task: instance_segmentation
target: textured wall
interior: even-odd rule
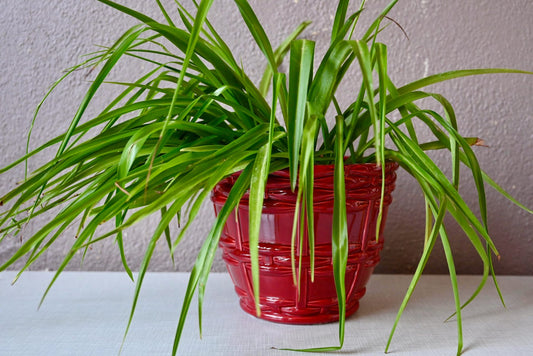
[[[1,166],[22,155],[33,111],[48,88],[64,69],[78,62],[81,55],[95,49],[94,44],[111,44],[118,35],[134,23],[131,19],[95,1],[57,0],[53,1],[3,0],[0,15],[0,68]],[[408,41],[396,26],[390,26],[381,37],[389,46],[389,65],[392,78],[399,84],[433,73],[461,68],[482,67],[510,67],[533,71],[533,2],[529,0],[449,0],[443,1],[403,0],[390,15],[409,33]],[[476,148],[483,167],[498,182],[527,205],[533,207],[532,177],[533,171],[533,77],[513,75],[495,75],[457,80],[430,88],[446,95],[455,106],[462,134],[483,137],[491,148]],[[392,273],[412,272],[421,253],[424,215],[423,199],[414,182],[404,171],[399,178],[386,229],[386,246],[378,271]],[[533,218],[489,190],[488,194],[490,230],[503,258],[496,265],[497,272],[507,274],[533,274],[533,243],[529,228],[533,227]],[[251,1],[273,42],[277,43],[301,21],[311,19],[314,23],[306,32],[306,37],[319,41],[318,54],[322,54],[332,20],[336,1],[288,0]],[[82,71],[63,84],[45,104],[33,132],[32,148],[65,129],[88,85],[87,73]],[[211,12],[211,19],[255,79],[259,78],[264,62],[258,49],[254,47],[230,0],[217,0]],[[211,207],[206,203],[201,215],[187,236],[173,266],[163,241],[157,249],[151,266],[152,270],[187,270],[191,268],[197,250],[213,219]],[[72,269],[121,270],[118,251],[111,240],[95,246],[88,252],[83,265],[77,260],[70,265]],[[480,265],[466,239],[452,223],[450,229],[459,273],[480,273]],[[153,219],[126,232],[128,260],[135,269],[139,264],[153,227]],[[61,243],[40,259],[33,269],[55,269],[73,240],[74,231],[62,235]],[[437,246],[428,268],[430,272],[445,273],[446,268],[441,247]],[[0,263],[8,258],[20,244],[19,238],[9,238],[0,243]],[[122,0],[126,4],[159,18],[154,1]],[[22,178],[23,170],[0,176],[0,192],[4,193]],[[140,68],[127,62],[111,75],[118,80]],[[473,184],[467,178],[461,190],[472,204],[476,202]],[[89,108],[88,117],[104,106],[107,91]],[[369,14],[374,14],[389,1],[369,1]],[[29,164],[34,168],[54,154],[51,150]],[[346,84],[342,101],[354,96],[353,87]],[[28,225],[21,236],[28,237],[36,227]],[[224,270],[219,258],[215,265],[216,270]]]

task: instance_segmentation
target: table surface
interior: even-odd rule
[[[64,272],[54,285],[41,308],[37,310],[40,298],[53,276],[53,272],[25,272],[17,282],[10,286],[16,272],[2,272],[0,276],[0,355],[118,355],[131,307],[134,285],[123,272]],[[182,355],[296,355],[301,354],[273,349],[286,347],[295,348],[334,346],[338,339],[338,327],[336,323],[307,326],[277,324],[257,319],[241,311],[229,275],[222,273],[214,273],[209,277],[203,311],[203,338],[199,337],[196,299],[192,304],[178,353]],[[533,276],[501,276],[499,282],[508,308],[502,307],[491,281],[475,301],[463,311],[464,355],[533,355]],[[401,320],[389,351],[395,355],[455,355],[457,330],[455,321],[443,322],[455,309],[448,275],[424,275]],[[188,273],[148,273],[145,279],[131,327],[123,347],[122,355],[169,355],[171,351],[179,313],[188,278]],[[347,320],[345,345],[342,354],[382,355],[390,329],[411,277],[404,275],[374,275],[370,280],[366,296],[362,299],[359,311]],[[458,276],[462,299],[466,300],[477,285],[480,276]]]

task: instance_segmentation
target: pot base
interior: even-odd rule
[[[299,309],[294,307],[284,306],[281,302],[278,308],[273,308],[272,302],[268,306],[261,304],[261,315],[257,317],[255,306],[250,304],[245,291],[239,291],[236,287],[236,291],[240,298],[240,306],[245,312],[255,317],[272,322],[287,324],[302,325],[322,324],[336,322],[339,320],[338,308],[335,299],[335,305],[317,307],[311,308]],[[357,300],[346,307],[346,319],[359,309],[359,301]]]

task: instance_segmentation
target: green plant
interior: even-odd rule
[[[177,2],[183,30],[176,26],[160,2],[156,1],[167,23],[160,23],[145,15],[107,0],[100,1],[142,22],[124,33],[113,46],[91,54],[87,60],[71,69],[51,89],[76,69],[102,66],[87,92],[67,132],[32,151],[0,171],[6,172],[44,150],[58,146],[55,158],[32,173],[17,187],[3,196],[0,201],[10,205],[0,217],[1,241],[36,216],[60,210],[0,266],[2,271],[26,255],[28,259],[20,274],[56,241],[68,226],[79,224],[77,237],[43,297],[76,253],[103,239],[115,237],[126,273],[133,277],[124,253],[123,230],[152,214],[161,214],[161,219],[147,248],[136,282],[136,290],[130,316],[131,323],[140,289],[156,244],[164,238],[172,256],[192,220],[216,183],[236,171],[243,171],[204,244],[193,267],[176,334],[174,349],[175,354],[193,293],[198,289],[201,304],[209,272],[224,222],[246,190],[250,189],[250,228],[253,276],[258,282],[257,243],[264,187],[269,172],[289,167],[293,189],[298,189],[302,220],[305,216],[313,227],[313,201],[313,164],[335,164],[337,177],[342,177],[345,159],[347,163],[396,161],[418,181],[426,202],[426,230],[424,251],[390,335],[388,346],[400,317],[422,273],[432,250],[439,236],[445,251],[456,302],[456,315],[459,331],[458,353],[462,350],[461,309],[477,295],[492,272],[491,257],[498,254],[486,228],[485,184],[489,184],[513,202],[530,212],[505,192],[482,171],[471,147],[478,139],[459,135],[453,106],[441,95],[421,90],[428,85],[458,77],[492,73],[527,73],[518,70],[496,69],[478,69],[449,72],[424,78],[397,88],[387,73],[387,46],[377,41],[387,14],[397,1],[392,1],[357,41],[351,37],[365,5],[348,17],[348,0],[339,1],[331,35],[330,48],[315,68],[314,41],[297,39],[308,24],[304,22],[275,50],[246,0],[235,0],[243,19],[267,61],[266,70],[258,86],[254,85],[230,50],[206,18],[213,0],[200,0],[194,17]],[[459,300],[451,247],[443,223],[445,214],[450,214],[462,228],[485,266],[479,286],[470,299],[462,305]],[[82,124],[81,119],[88,105],[111,71],[125,55],[153,65],[152,69],[128,83],[113,83],[125,89],[99,114]],[[336,185],[335,224],[332,232],[333,254],[340,315],[338,346],[310,350],[333,350],[342,348],[344,337],[344,276],[347,248],[343,182],[340,178]],[[356,99],[342,109],[336,100],[335,93],[346,72],[352,65],[360,69],[362,80]],[[461,162],[474,177],[478,193],[481,218],[477,217],[458,192]],[[453,172],[450,180],[429,157],[426,150],[445,149],[451,153]],[[419,143],[413,121],[419,121],[434,134],[433,141]],[[419,108],[416,104],[423,99],[432,99],[440,105],[441,112]],[[179,235],[172,239],[168,225],[176,218],[185,220]],[[104,221],[115,221],[116,228],[102,233],[98,228]],[[289,55],[288,75],[279,71],[279,65]],[[333,124],[326,119],[329,108],[336,112]],[[399,119],[392,120],[392,112],[398,113]]]

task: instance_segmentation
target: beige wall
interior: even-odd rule
[[[82,54],[94,50],[94,44],[109,44],[134,21],[95,1],[59,0],[49,1],[3,0],[0,15],[0,67],[1,167],[23,154],[26,135],[34,108],[63,69],[77,62]],[[529,0],[416,0],[403,0],[390,15],[408,32],[409,41],[394,24],[383,35],[389,46],[391,76],[399,85],[424,75],[461,68],[484,67],[510,67],[533,71],[533,2]],[[533,77],[496,75],[480,78],[461,79],[429,88],[446,95],[456,108],[461,130],[464,134],[482,137],[491,148],[476,148],[483,166],[498,182],[529,206],[533,208],[533,100]],[[414,182],[404,171],[399,178],[386,229],[386,246],[378,271],[392,273],[412,272],[421,253],[424,215],[422,198]],[[533,274],[532,216],[522,212],[489,189],[488,193],[490,230],[503,258],[495,264],[497,271],[504,274]],[[314,23],[305,34],[325,45],[336,1],[296,0],[253,0],[252,4],[265,24],[268,33],[276,44],[302,20],[311,19]],[[79,72],[60,87],[45,105],[35,127],[33,147],[65,129],[88,85],[85,72]],[[250,38],[241,23],[230,0],[217,0],[212,10],[211,19],[256,79],[264,64],[258,50],[250,44]],[[151,265],[152,270],[191,269],[196,251],[212,220],[212,208],[206,203],[199,219],[188,235],[173,268],[163,240]],[[74,262],[70,268],[93,270],[121,270],[118,251],[111,240],[88,251],[84,265]],[[455,227],[451,225],[452,244],[456,247],[456,262],[459,273],[480,273],[480,266],[473,250]],[[138,266],[154,225],[148,222],[127,232],[127,254],[133,267]],[[62,235],[62,243],[35,264],[35,269],[55,269],[73,240],[73,232]],[[158,16],[155,1],[123,0],[125,4]],[[445,273],[447,268],[438,245],[427,271]],[[20,243],[17,237],[0,243],[0,262],[5,261]],[[13,174],[0,176],[0,193],[4,192],[22,178],[22,169]],[[473,185],[466,178],[462,191],[472,204],[476,203]],[[112,75],[118,79],[136,71],[138,66],[126,66]],[[389,1],[370,1],[370,15]],[[88,110],[93,114],[104,104],[105,94]],[[352,87],[346,85],[344,100],[354,95]],[[29,236],[35,226],[29,225],[23,232],[22,237]],[[42,158],[30,162],[35,169]],[[219,260],[214,269],[224,270]],[[51,157],[52,151],[42,157]]]

